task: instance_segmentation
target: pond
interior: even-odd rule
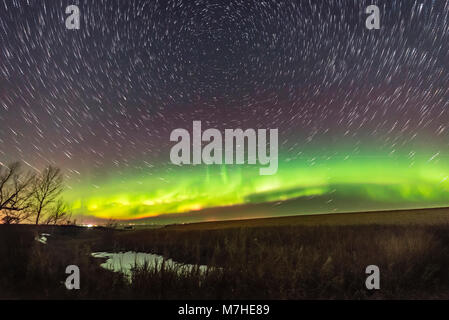
[[[170,269],[172,268],[178,271],[179,273],[184,272],[189,272],[198,267],[200,273],[204,273],[208,267],[204,265],[183,264],[183,263],[176,262],[170,259],[167,259],[160,255],[148,253],[136,252],[128,251],[130,252],[120,252],[116,253],[102,252],[96,252],[92,253],[92,257],[107,259],[101,266],[102,268],[116,272],[121,272],[131,281],[132,268],[146,266],[151,269],[156,267],[159,269],[162,263],[164,262],[166,267]]]
[[[35,240],[43,244],[47,244],[48,237],[52,236],[51,235],[47,233],[43,233],[39,234],[39,235],[35,237]]]

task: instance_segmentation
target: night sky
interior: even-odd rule
[[[240,1],[46,0],[0,0],[0,165],[19,159],[27,169],[39,171],[48,164],[58,165],[64,171],[66,187],[64,195],[80,219],[105,218],[133,219],[169,213],[187,217],[190,212],[204,209],[204,220],[233,217],[233,207],[266,205],[266,211],[258,215],[292,214],[444,206],[449,205],[448,121],[449,93],[449,2],[428,0],[344,1]],[[279,169],[275,176],[259,176],[258,166],[219,165],[177,166],[170,163],[170,132],[177,128],[191,129],[193,120],[201,120],[204,129],[209,128],[279,128]],[[371,4],[379,5],[381,15],[381,30],[367,30],[365,8]],[[71,4],[78,5],[81,13],[81,30],[67,30],[65,8]],[[218,217],[210,218],[207,211],[216,207],[229,207]],[[281,213],[268,209],[291,201]],[[239,218],[258,216],[240,209]]]

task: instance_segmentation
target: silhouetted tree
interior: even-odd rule
[[[35,223],[39,224],[40,219],[48,212],[46,211],[51,209],[54,204],[63,190],[63,179],[62,174],[60,169],[52,166],[48,166],[37,176],[33,180],[33,189],[31,195],[31,205],[33,212],[36,216]]]
[[[62,198],[59,198],[52,207],[52,208],[49,209],[49,213],[46,220],[46,224],[61,224],[66,223],[66,224],[70,221],[71,215],[70,207],[68,205]]]
[[[21,171],[21,167],[19,162],[15,162],[7,166],[0,166],[0,211],[3,223],[7,224],[18,223],[30,217],[31,213],[30,208],[31,206],[30,199],[32,183],[35,177],[31,174],[26,174]]]

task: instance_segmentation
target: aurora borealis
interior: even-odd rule
[[[103,218],[133,219],[168,213],[179,213],[224,206],[281,201],[303,197],[306,203],[308,198],[319,196],[327,196],[326,210],[315,208],[317,213],[347,211],[351,206],[339,207],[338,198],[343,196],[347,199],[352,199],[355,208],[368,210],[404,207],[442,206],[446,204],[449,189],[447,157],[439,155],[424,158],[411,155],[390,156],[318,157],[311,159],[299,158],[295,160],[282,162],[280,173],[273,176],[259,176],[257,168],[248,166],[243,167],[222,165],[210,166],[204,165],[159,173],[154,175],[146,175],[138,170],[117,179],[105,179],[100,186],[88,183],[68,193],[78,210]],[[355,202],[366,201],[366,207],[358,207]],[[376,201],[378,206],[371,207]],[[90,194],[86,199],[85,194]]]
[[[265,204],[267,208],[284,207],[282,214],[292,214],[449,206],[449,142],[448,138],[449,76],[449,6],[447,1],[359,1],[353,0],[309,1],[181,0],[177,1],[127,0],[1,0],[0,8],[0,165],[19,159],[33,171],[52,163],[64,170],[66,186],[64,196],[80,219],[136,219],[168,214],[188,217],[188,213],[222,207],[227,208],[219,218],[226,219],[236,206]],[[170,162],[170,132],[177,128],[189,129],[196,119],[209,128],[277,128],[279,132],[279,168],[274,176],[259,176],[259,166],[239,165],[201,165],[177,166]],[[364,8],[373,3],[379,6],[381,13],[381,30],[366,30]],[[66,5],[79,5],[81,15],[81,30],[67,30],[64,23]],[[259,216],[280,214],[269,209]],[[206,210],[204,220],[210,219]],[[244,211],[238,218],[246,218]]]

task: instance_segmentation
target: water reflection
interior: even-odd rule
[[[47,244],[48,237],[51,235],[47,233],[42,233],[35,237],[35,240],[43,244]]]
[[[92,256],[96,258],[106,258],[107,260],[101,264],[101,267],[116,272],[120,272],[124,274],[131,280],[132,269],[136,267],[138,268],[146,265],[149,268],[160,268],[161,264],[164,262],[166,268],[175,270],[180,273],[183,272],[189,272],[197,267],[202,274],[207,270],[207,266],[203,265],[182,264],[169,259],[164,259],[164,257],[160,255],[148,253],[134,252],[131,251],[127,252],[112,253],[104,252],[98,252],[92,253]]]

